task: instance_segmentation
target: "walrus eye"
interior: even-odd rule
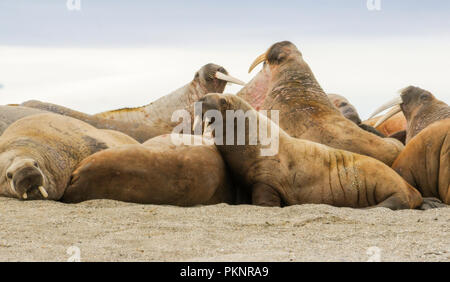
[[[420,100],[423,101],[427,101],[429,99],[428,95],[423,94],[423,95],[420,96]]]
[[[13,176],[11,172],[8,172],[6,175],[8,179],[12,179]]]
[[[348,105],[346,102],[342,102],[339,107],[344,107]]]
[[[37,168],[39,167],[39,165],[36,161],[32,164]]]

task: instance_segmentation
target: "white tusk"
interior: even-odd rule
[[[16,194],[17,192],[15,188],[14,182],[15,181],[11,180],[10,185],[12,189]]]
[[[23,199],[27,200],[25,199],[29,198],[27,197],[27,193],[26,192],[22,195]]]
[[[374,128],[377,128],[379,126],[384,122],[396,114],[402,111],[400,105],[396,105],[387,113],[381,118],[380,118],[374,126]]]
[[[215,73],[215,77],[218,79],[223,80],[228,82],[233,83],[244,86],[245,84],[246,83],[236,78],[225,74],[218,71]]]
[[[44,187],[43,186],[39,186],[38,188],[41,194],[44,198],[48,198],[48,194]]]
[[[399,105],[403,103],[401,97],[397,97],[392,100],[384,104],[377,109],[369,118],[369,119],[374,117],[376,115],[387,109],[388,109],[396,105]]]

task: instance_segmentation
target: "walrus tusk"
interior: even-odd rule
[[[39,186],[38,188],[41,194],[44,198],[48,198],[48,194],[44,187],[43,186]]]
[[[395,105],[392,109],[381,118],[380,118],[374,126],[374,128],[376,128],[382,124],[384,122],[399,112],[401,112],[402,111],[400,105]]]
[[[251,72],[256,66],[265,61],[267,56],[267,52],[265,52],[265,53],[257,57],[253,62],[250,67],[248,71],[248,73],[252,73]]]
[[[218,79],[232,83],[244,86],[245,84],[246,83],[236,78],[225,74],[218,71],[215,73],[215,77]]]
[[[14,181],[11,181],[10,184],[11,187],[14,192],[17,193],[16,189],[15,188]]]
[[[22,196],[22,198],[26,200],[28,197],[26,191]]]
[[[401,98],[402,97],[397,97],[390,101],[389,101],[381,106],[376,110],[375,111],[369,118],[373,118],[373,117],[381,112],[394,106],[402,104],[403,102]]]

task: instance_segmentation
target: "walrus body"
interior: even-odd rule
[[[397,171],[406,181],[415,187],[422,193],[423,197],[434,197],[438,198],[448,205],[450,205],[450,119],[445,119],[436,122],[427,127],[409,141],[403,152],[399,156],[393,165],[393,169]]]
[[[18,120],[24,117],[43,113],[45,112],[37,109],[31,109],[27,107],[15,106],[0,106],[0,135],[13,123]]]
[[[376,130],[385,135],[386,136],[390,136],[397,133],[402,131],[406,131],[407,124],[405,116],[401,113],[397,113],[397,114],[393,116],[384,122],[380,125],[376,127]],[[382,116],[378,116],[373,118],[372,118],[362,122],[362,123],[372,127],[374,127],[377,122],[382,118]]]
[[[41,199],[57,200],[61,198],[70,180],[71,173],[82,160],[92,154],[104,149],[125,144],[138,144],[135,140],[121,133],[97,129],[79,120],[51,113],[45,113],[25,117],[10,125],[0,138],[0,189],[0,196],[17,198],[26,200]]]
[[[61,106],[49,103],[33,100],[21,103],[22,108],[26,107],[31,110],[38,109],[74,118],[87,123],[99,129],[107,129],[121,132],[128,135],[141,143],[146,141],[161,134],[161,132],[166,132],[171,130],[171,128],[159,128],[155,126],[153,127],[145,124],[126,122],[107,119],[83,113]]]
[[[229,182],[225,165],[219,153],[214,145],[173,145],[170,134],[151,139],[142,145],[130,145],[113,148],[94,154],[83,161],[73,173],[72,180],[62,199],[63,202],[74,203],[94,199],[109,199],[146,204],[159,204],[183,206],[191,206],[203,204],[232,203],[235,199]],[[202,138],[199,136],[189,136],[189,138]]]
[[[96,115],[97,117],[127,122],[135,124],[144,124],[151,127],[166,129],[161,131],[159,135],[171,133],[172,129],[176,126],[178,121],[171,121],[173,113],[178,110],[186,110],[192,114],[192,109],[191,104],[208,93],[222,93],[226,86],[227,82],[235,83],[243,85],[243,82],[228,75],[228,73],[223,67],[213,64],[207,64],[200,69],[195,75],[194,79],[189,83],[173,92],[145,106],[136,108],[127,108],[100,113]]]
[[[304,139],[323,144],[336,148],[353,152],[373,157],[387,164],[391,165],[404,146],[396,140],[387,138],[382,138],[359,128],[356,124],[345,118],[331,102],[318,83],[308,65],[303,59],[302,55],[292,43],[286,41],[275,44],[263,55],[256,60],[251,69],[260,62],[266,62],[260,73],[240,91],[237,95],[248,101],[255,109],[274,110],[279,110],[280,122],[280,127],[293,137]]]
[[[401,209],[415,208],[421,206],[422,200],[421,194],[390,168],[381,162],[369,157],[333,148],[320,144],[291,137],[280,128],[278,152],[272,156],[262,155],[262,148],[260,136],[256,145],[247,145],[251,134],[247,125],[245,135],[246,145],[217,145],[217,146],[234,177],[251,193],[253,204],[267,206],[279,206],[301,204],[327,204],[340,207],[364,208],[374,206]],[[257,119],[260,124],[258,128],[273,128],[279,128],[272,121],[256,111],[242,99],[234,95],[218,94],[210,94],[199,100],[203,103],[203,114],[209,110],[218,110],[225,116],[227,110],[243,110],[249,118]],[[239,136],[236,124],[232,125],[227,124],[227,128],[235,128],[234,136]],[[230,133],[226,131],[224,138]]]

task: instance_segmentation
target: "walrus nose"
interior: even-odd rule
[[[48,196],[47,191],[43,188],[44,178],[36,163],[34,162],[29,163],[25,162],[19,166],[17,166],[12,168],[7,171],[7,177],[10,181],[12,187],[14,191],[18,194],[20,198],[25,200],[29,198],[40,198],[42,197],[47,198]]]

